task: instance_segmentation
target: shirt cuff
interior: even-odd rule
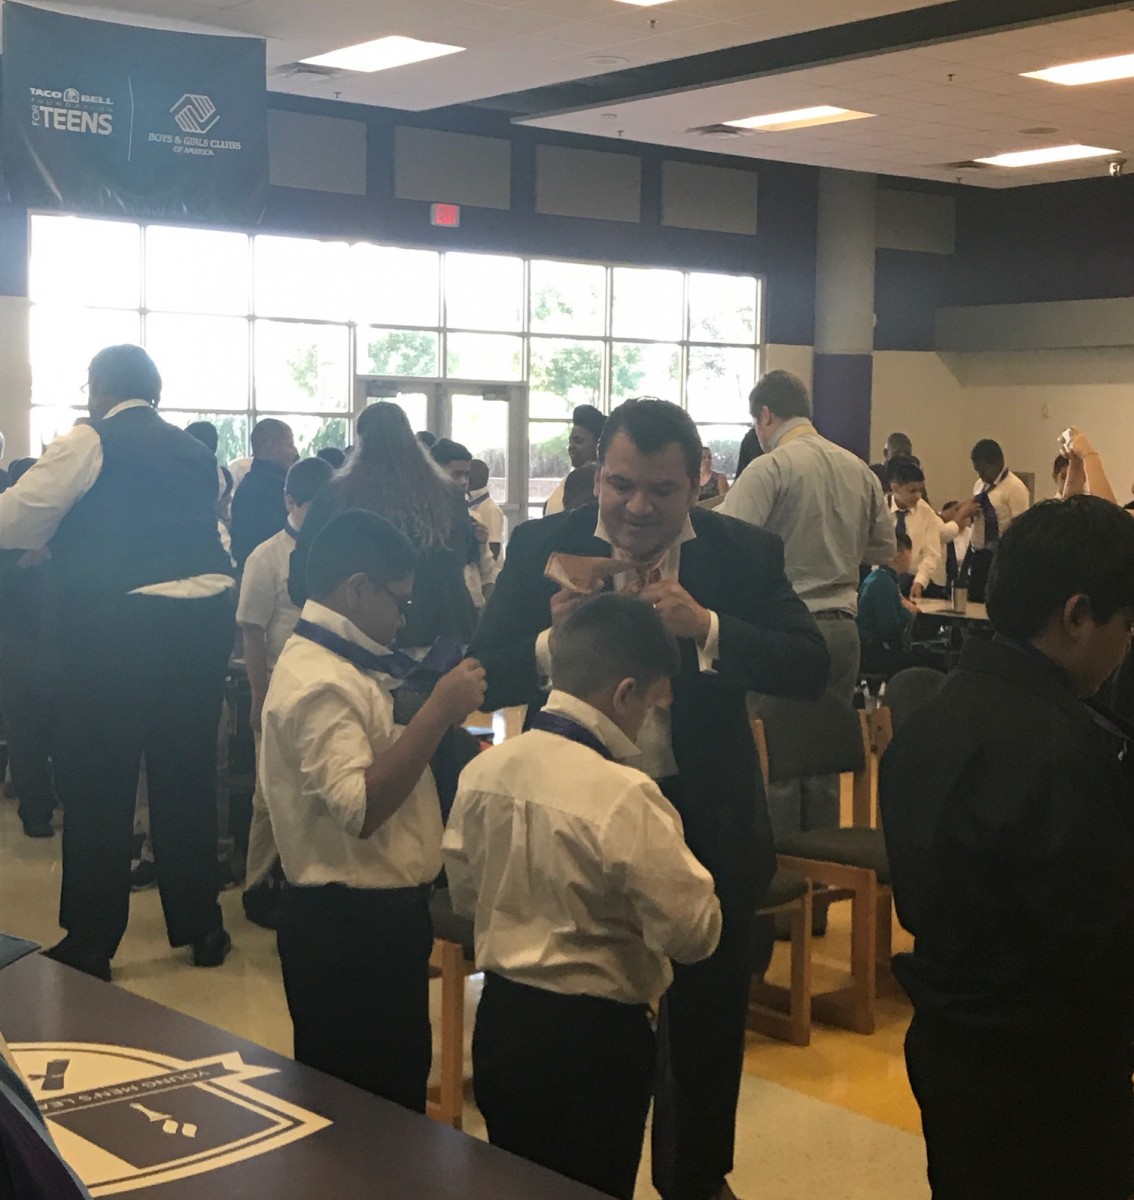
[[[720,633],[719,618],[715,611],[709,610],[710,622],[709,630],[704,647],[698,646],[698,658],[699,668],[702,673],[715,673],[715,663],[720,655]]]
[[[551,682],[551,657],[550,642],[552,630],[549,628],[542,631],[537,637],[535,645],[535,654],[536,666],[542,688],[547,689]]]

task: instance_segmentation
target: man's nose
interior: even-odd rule
[[[653,502],[646,490],[636,490],[632,494],[625,506],[627,512],[633,515],[649,515],[653,510]]]

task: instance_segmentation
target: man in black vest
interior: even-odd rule
[[[746,709],[746,690],[817,700],[826,686],[830,659],[823,636],[785,577],[783,543],[773,534],[697,506],[701,459],[701,438],[687,413],[665,400],[628,400],[609,416],[598,444],[597,504],[524,524],[512,535],[507,558],[470,649],[488,670],[487,709],[520,704],[542,707],[548,682],[550,640],[557,626],[586,596],[555,585],[543,575],[552,552],[628,562],[612,586],[652,602],[681,648],[682,669],[673,686],[673,708],[652,713],[639,740],[642,769],[653,775],[682,816],[686,841],[715,880],[724,920],[719,949],[703,963],[675,969],[674,983],[662,1002],[653,1133],[653,1179],[665,1200],[708,1200],[733,1196],[725,1180],[731,1169],[749,987],[754,965],[754,915],[776,869],[768,812]]]
[[[157,876],[170,944],[191,946],[196,966],[219,966],[231,946],[217,902],[216,742],[226,667],[235,635],[231,563],[221,545],[216,522],[217,465],[205,446],[156,415],[162,381],[151,358],[137,345],[109,346],[94,357],[89,367],[89,420],[56,440],[19,483],[0,497],[0,548],[38,549],[51,544],[53,581],[58,594],[61,677],[56,783],[65,811],[61,924],[68,932],[50,956],[97,977],[109,979],[111,961],[127,926],[133,814],[140,762],[145,755]]]
[[[287,471],[299,458],[290,426],[277,418],[264,418],[254,426],[250,439],[253,456],[251,467],[237,488],[232,501],[232,550],[238,569],[243,570],[244,563],[256,547],[283,529],[287,516],[284,491]]]

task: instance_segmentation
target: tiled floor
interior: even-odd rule
[[[749,1038],[738,1126],[736,1168],[731,1181],[740,1200],[921,1200],[928,1196],[917,1111],[905,1077],[901,1048],[909,1009],[898,995],[884,999],[879,1031],[870,1038],[817,1025],[810,1048],[801,1049],[753,1035]],[[290,1053],[290,1028],[272,935],[245,922],[238,892],[225,893],[221,900],[236,949],[219,971],[193,969],[185,952],[167,946],[157,893],[152,891],[134,896],[129,929],[114,967],[117,984],[285,1054]],[[32,841],[23,837],[12,802],[0,800],[0,929],[51,945],[56,939],[60,841]],[[849,941],[845,905],[833,911],[831,933],[815,945],[816,974],[819,985]],[[466,1110],[466,1130],[483,1137],[483,1124],[470,1100]],[[637,1197],[654,1197],[646,1162],[640,1180]],[[479,988],[474,978],[467,991],[470,1029]],[[786,961],[786,948],[778,948],[774,972]]]

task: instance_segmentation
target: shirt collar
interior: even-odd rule
[[[787,419],[776,431],[770,440],[769,450],[773,450],[778,447],[786,435],[795,430],[809,427],[813,432],[814,428],[810,419],[804,417]]]
[[[476,491],[470,491],[468,494],[468,500],[473,501],[478,500],[489,494],[490,488],[486,487]]]
[[[388,655],[392,652],[390,648],[374,641],[368,637],[348,618],[313,600],[309,599],[304,605],[301,615],[307,621],[319,625],[358,646],[377,655]]]
[[[640,757],[641,751],[612,720],[591,705],[565,692],[552,689],[545,707],[547,711],[562,714],[581,725],[600,739],[618,762]]]
[[[149,401],[142,399],[132,399],[121,402],[110,409],[101,420],[105,421],[125,411],[139,407],[149,408],[153,407]]]
[[[683,526],[677,538],[660,553],[662,557],[689,541],[696,539],[696,533],[689,515],[687,515]],[[616,557],[621,556],[605,526],[600,509],[595,530],[595,537],[611,545],[615,552]]]

